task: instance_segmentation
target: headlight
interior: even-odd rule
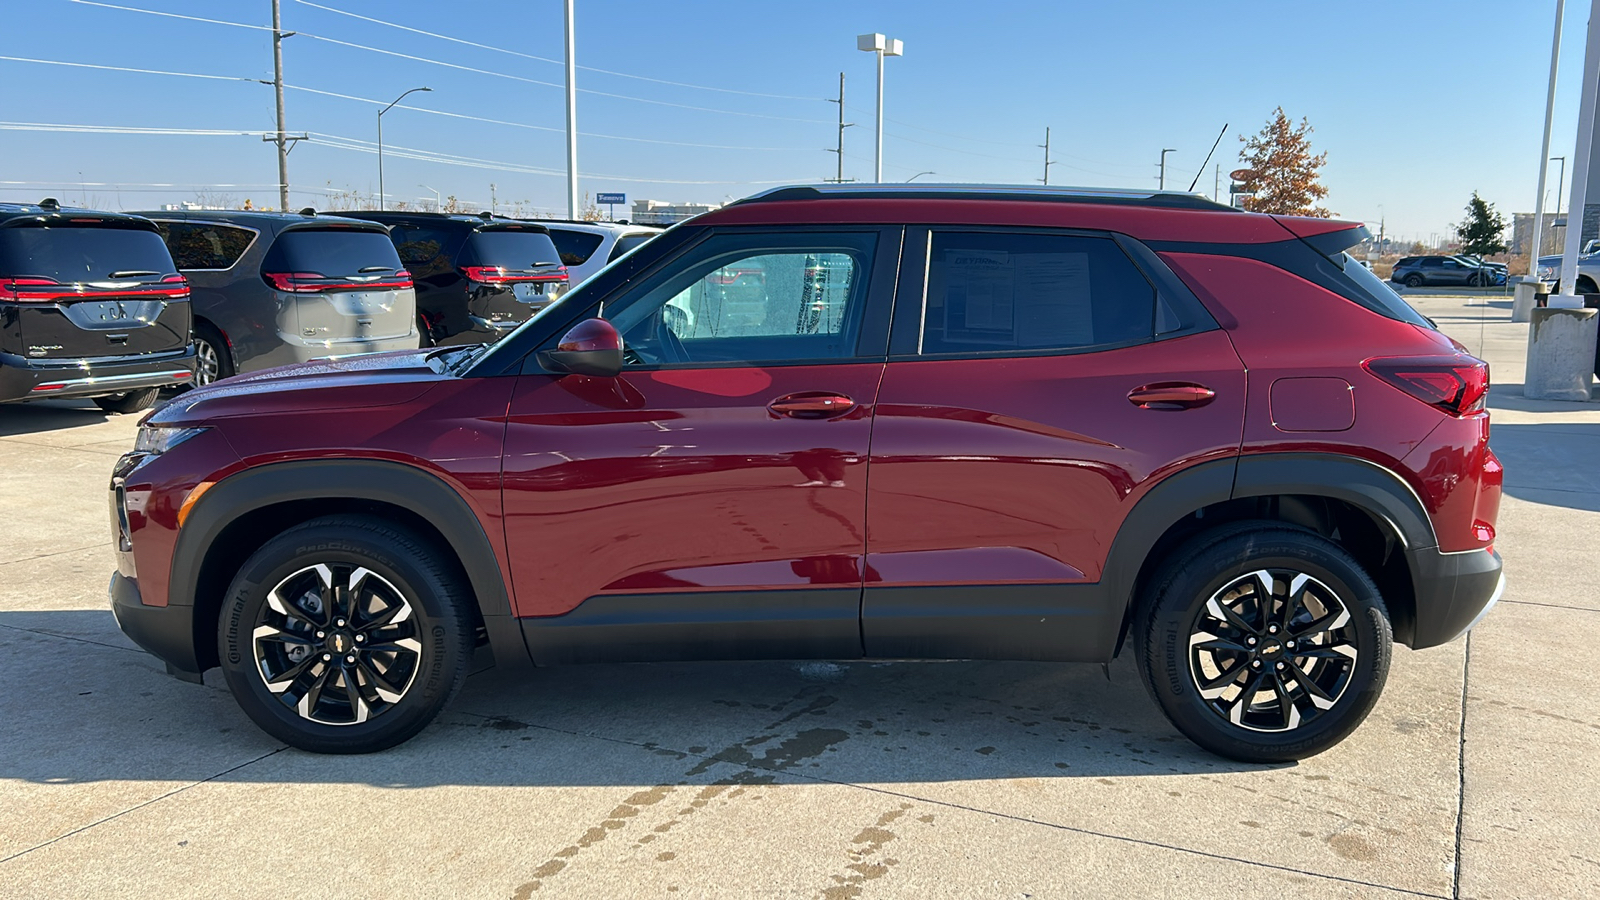
[[[1536,276],[1540,281],[1555,281],[1557,270],[1555,266],[1541,265],[1537,267]]]
[[[201,427],[182,427],[142,425],[138,430],[134,451],[151,455],[161,455],[181,443],[203,432],[207,428]]]

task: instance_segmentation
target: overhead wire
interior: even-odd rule
[[[307,0],[295,0],[295,2],[318,9],[360,20],[479,49],[497,52],[522,58],[558,65],[564,65],[564,61],[467,40],[366,16]],[[664,85],[756,97],[814,102],[826,102],[824,98],[751,91],[681,82],[578,64],[577,69]]]
[[[260,79],[232,76],[226,76],[139,68],[43,59],[27,57],[7,56],[0,56],[0,60],[42,64],[68,67],[184,77],[213,80],[259,83]]]

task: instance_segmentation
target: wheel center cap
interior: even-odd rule
[[[327,647],[333,652],[337,654],[343,654],[353,647],[354,642],[350,635],[342,631],[335,631],[329,634],[326,643]]]
[[[1281,653],[1282,647],[1281,643],[1277,639],[1271,638],[1267,638],[1263,640],[1261,648],[1259,652],[1262,657],[1269,658],[1277,657]]]

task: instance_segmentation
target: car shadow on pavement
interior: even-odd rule
[[[200,781],[269,754],[273,761],[228,772],[227,781],[365,783],[396,787],[448,785],[624,785],[792,780],[883,783],[1221,773],[1275,768],[1234,763],[1204,752],[1173,730],[1145,691],[1129,652],[1110,666],[1110,681],[1098,665],[977,661],[937,662],[736,662],[570,666],[511,676],[492,669],[473,677],[437,722],[411,741],[377,755],[319,756],[282,749],[240,713],[215,669],[200,687],[167,677],[157,659],[128,648],[106,611],[0,612],[0,676],[10,679],[10,690],[0,697],[0,721],[8,722],[0,749],[0,777],[55,784],[118,780]],[[57,675],[74,671],[70,685]]]
[[[61,401],[46,401],[34,403],[0,404],[0,437],[14,436],[90,425],[104,422],[114,415],[103,411],[89,402]]]
[[[1549,422],[1536,424],[1496,423],[1492,425],[1490,443],[1505,468],[1503,491],[1510,496],[1536,503],[1590,511],[1600,511],[1600,470],[1595,465],[1600,459],[1600,422]],[[1600,404],[1566,404],[1574,408],[1600,408]],[[1527,403],[1548,403],[1544,401],[1523,401]]]

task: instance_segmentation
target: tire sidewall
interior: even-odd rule
[[[1156,600],[1148,622],[1145,665],[1149,685],[1164,711],[1177,727],[1203,748],[1235,759],[1264,762],[1298,759],[1318,753],[1338,743],[1360,725],[1378,699],[1386,680],[1393,639],[1388,617],[1376,587],[1364,571],[1336,546],[1310,533],[1278,532],[1266,537],[1245,532],[1212,545],[1173,576]],[[1321,713],[1315,720],[1287,732],[1257,732],[1233,725],[1215,712],[1201,696],[1192,674],[1188,640],[1208,600],[1221,588],[1251,571],[1278,568],[1307,573],[1333,590],[1350,612],[1358,646],[1358,658],[1349,683],[1333,709]],[[1224,567],[1202,564],[1205,554],[1229,560]]]
[[[353,536],[348,528],[320,526],[292,530],[272,540],[251,556],[233,580],[219,616],[217,636],[220,665],[228,685],[246,714],[268,733],[295,746],[318,752],[369,752],[398,744],[423,729],[461,685],[471,644],[469,634],[460,633],[458,618],[448,609],[450,588],[435,575],[369,532]],[[251,635],[269,592],[291,574],[318,563],[339,563],[363,566],[389,581],[412,607],[422,648],[416,675],[400,701],[367,722],[353,725],[330,725],[307,720],[277,699],[266,687],[257,667]]]

